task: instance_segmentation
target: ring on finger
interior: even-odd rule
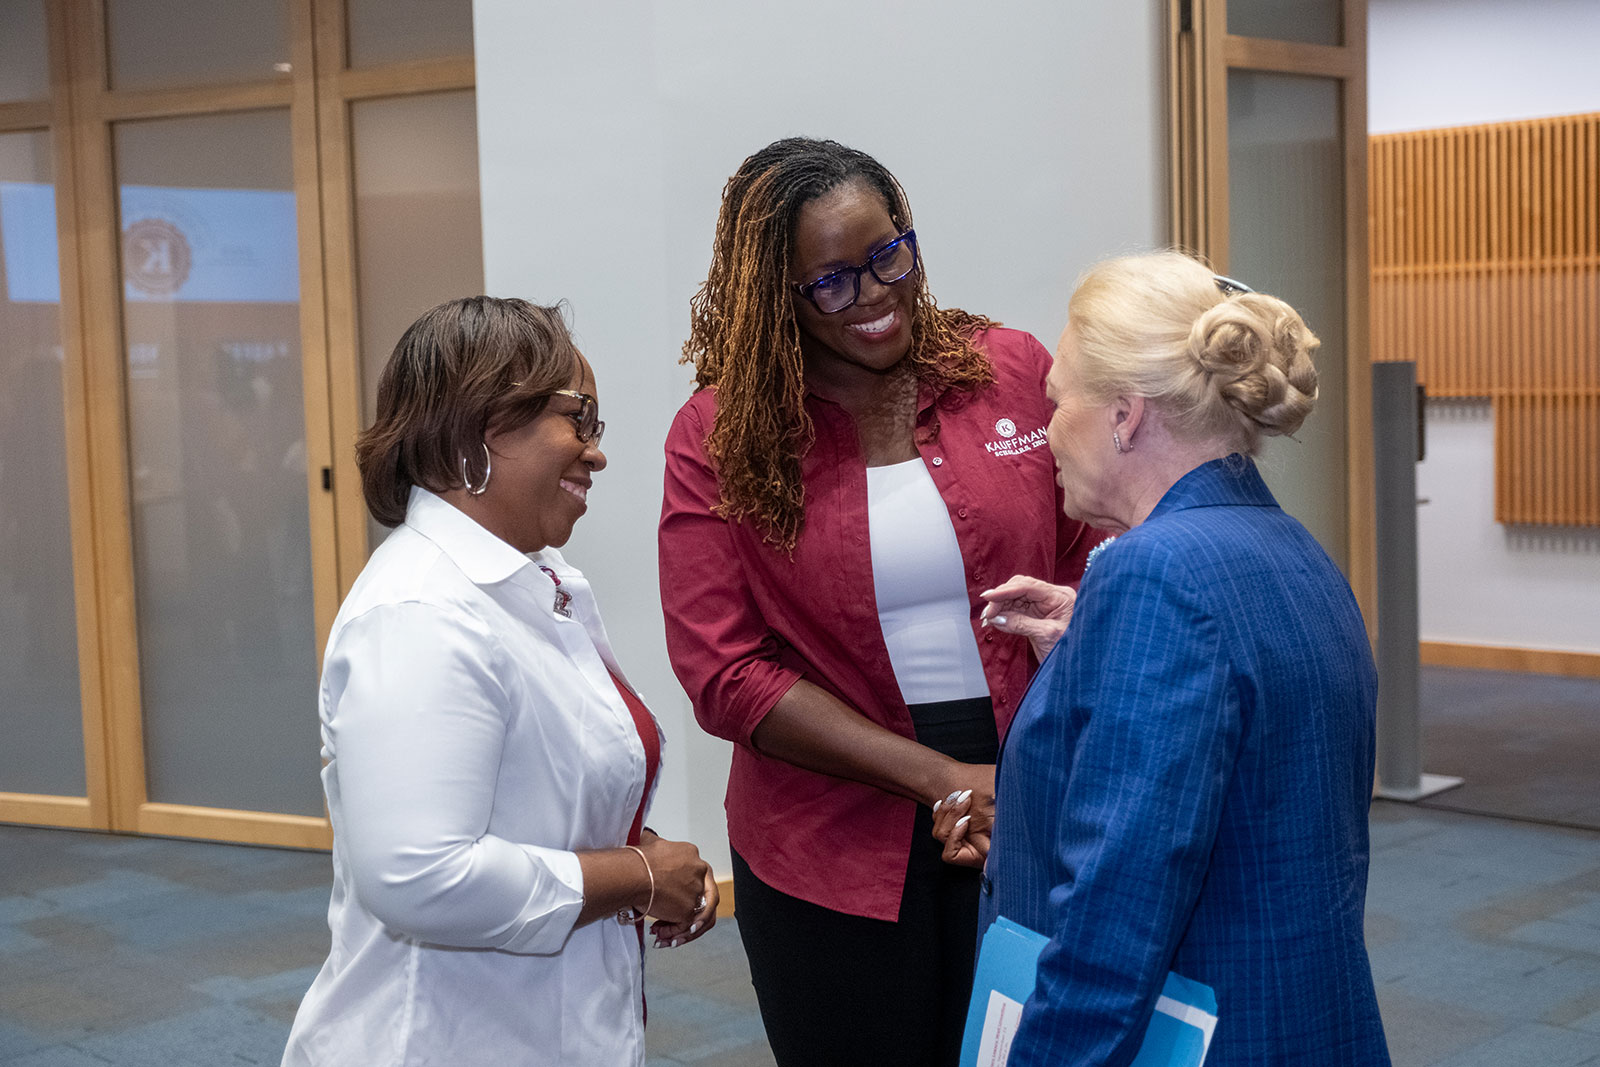
[[[707,906],[707,897],[702,893],[697,899],[695,910],[696,913],[703,911]]]

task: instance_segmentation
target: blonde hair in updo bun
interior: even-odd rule
[[[1256,455],[1265,436],[1293,434],[1311,412],[1317,396],[1317,374],[1311,356],[1320,343],[1290,305],[1259,292],[1227,296],[1217,287],[1212,270],[1186,254],[1170,251],[1103,261],[1082,277],[1069,303],[1069,322],[1078,346],[1078,386],[1098,403],[1119,395],[1142,396],[1155,407],[1175,436],[1186,441],[1219,440],[1231,450]]]

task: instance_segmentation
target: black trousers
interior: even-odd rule
[[[971,988],[975,955],[979,871],[944,864],[939,843],[931,837],[932,811],[919,805],[898,921],[885,921],[844,914],[787,895],[760,881],[736,852],[732,857],[737,920],[768,1038],[779,1067],[846,1067],[850,1065],[956,1067]],[[998,742],[991,704],[987,698],[915,705],[911,708],[919,742],[964,762],[994,763]],[[815,858],[825,869],[827,856]]]

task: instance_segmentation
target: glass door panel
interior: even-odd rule
[[[1294,42],[1334,46],[1342,44],[1342,25],[1343,13],[1341,0],[1227,0],[1227,30],[1229,34]]]
[[[0,745],[0,791],[82,797],[86,790],[74,583],[68,498],[58,252],[50,135],[40,132],[0,134],[0,717],[6,733]]]
[[[390,63],[419,60],[473,56],[473,37],[472,8],[470,0],[348,0],[347,12],[349,67],[364,68]]]
[[[106,0],[111,88],[122,90],[247,83],[290,78],[289,5],[283,0],[212,0],[175,3],[170,0]]]
[[[446,300],[481,293],[484,286],[474,91],[467,90],[357,101],[350,108],[357,259],[358,314],[362,379],[362,425],[372,422],[379,375],[402,332],[426,309]],[[375,548],[388,533],[388,529],[369,519],[369,544]]]
[[[1228,273],[1261,291],[1277,295],[1295,307],[1322,342],[1316,356],[1320,392],[1315,410],[1295,438],[1270,440],[1263,454],[1263,474],[1284,508],[1301,521],[1348,574],[1349,550],[1345,201],[1339,81],[1332,79],[1234,69],[1228,73]]]
[[[311,564],[301,375],[299,279],[289,117],[283,109],[121,123],[114,128],[120,214],[135,579],[148,799],[155,802],[321,816]]]
[[[46,19],[44,0],[0,0],[0,50],[0,102],[43,100],[47,98],[49,90],[47,62]]]

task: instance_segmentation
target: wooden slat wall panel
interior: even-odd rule
[[[1434,397],[1491,397],[1495,411],[1496,520],[1507,523],[1600,525],[1600,113],[1528,121],[1373,136],[1369,156],[1373,360],[1416,360],[1419,379]]]

